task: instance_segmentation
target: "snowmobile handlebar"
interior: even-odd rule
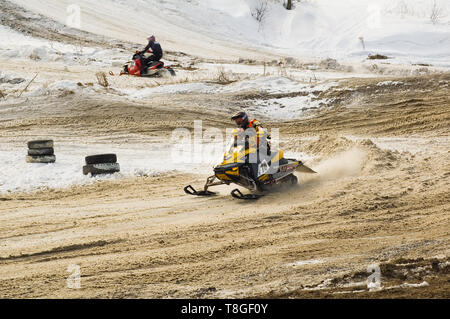
[[[145,52],[142,52],[138,50],[135,51],[135,53],[141,55],[139,54],[152,53],[152,52],[150,49]]]

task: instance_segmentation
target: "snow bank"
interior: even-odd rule
[[[283,93],[300,92],[318,90],[325,90],[335,85],[335,83],[321,84],[316,85],[301,83],[284,77],[274,76],[270,76],[266,77],[260,77],[255,79],[239,81],[226,85],[211,83],[200,82],[196,83],[186,83],[167,85],[144,89],[123,89],[119,91],[133,98],[145,98],[155,94],[174,94],[197,93],[236,93],[240,92],[253,91],[269,93]]]
[[[428,61],[436,64],[449,66],[450,48],[450,2],[443,0],[437,0],[437,4],[443,11],[443,17],[434,25],[429,18],[433,2],[424,0],[405,1],[401,0],[348,0],[344,1],[328,0],[317,0],[298,4],[295,10],[290,12],[276,5],[272,9],[264,27],[266,38],[278,48],[289,48],[297,55],[309,55],[317,57],[332,57],[340,59],[346,59],[356,57],[366,58],[369,53],[380,53],[394,58],[400,62],[409,62]]]
[[[337,84],[333,82],[317,84],[307,84],[294,81],[287,78],[274,76],[276,77],[261,77],[256,79],[241,81],[227,85],[214,84],[210,83],[189,83],[161,86],[139,90],[135,89],[122,89],[117,91],[133,100],[145,99],[157,94],[180,94],[199,93],[203,94],[226,93],[241,93],[245,94],[247,92],[273,94],[289,94],[294,93],[293,97],[281,97],[277,96],[272,99],[261,99],[248,101],[254,106],[248,106],[248,110],[252,112],[256,115],[261,115],[276,119],[287,120],[302,117],[305,111],[315,109],[331,101],[324,100],[316,100],[315,96],[312,92],[328,90]]]
[[[138,148],[134,149],[112,149],[104,145],[89,146],[85,147],[77,145],[70,147],[59,147],[55,144],[56,163],[50,164],[30,164],[25,162],[26,148],[13,150],[0,150],[0,160],[3,164],[0,173],[0,193],[23,191],[32,191],[45,188],[62,188],[74,185],[80,185],[94,182],[98,180],[119,179],[124,177],[141,176],[145,175],[150,176],[164,172],[169,171],[172,167],[161,167],[156,165],[155,161],[147,163],[147,159],[153,153],[139,154]],[[84,157],[88,155],[102,153],[108,153],[114,150],[118,156],[118,161],[121,166],[121,172],[111,175],[102,175],[94,177],[86,176],[82,174],[82,168],[84,164]]]
[[[279,94],[289,94],[293,93],[294,96],[286,97],[281,97],[277,96],[272,99],[259,99],[250,101],[254,106],[248,106],[248,110],[256,115],[261,115],[269,117],[273,119],[288,120],[305,116],[305,111],[316,109],[323,105],[327,104],[331,101],[325,100],[317,100],[312,92],[323,91],[330,89],[337,84],[334,82],[327,82],[315,84],[309,84],[301,83],[284,77],[270,76],[236,82],[228,85],[224,85],[209,83],[188,83],[160,86],[152,88],[142,89],[122,89],[117,91],[131,99],[136,100],[149,98],[156,94],[180,94],[199,93],[203,94],[226,93],[243,93],[250,92],[254,93]]]
[[[49,87],[49,89],[53,90],[72,91],[76,91],[80,89],[80,87],[76,82],[67,80],[61,80],[63,81],[59,81],[52,83]]]
[[[104,90],[104,88],[97,84],[94,84],[92,87],[88,86],[84,86],[82,83],[69,80],[58,80],[60,81],[55,81],[48,84],[40,84],[34,85],[32,89],[29,89],[21,95],[24,97],[36,97],[43,96],[51,94],[58,94],[56,95],[65,94],[89,94]]]
[[[258,48],[262,51],[293,56],[331,57],[341,59],[359,60],[367,58],[369,53],[379,53],[394,58],[391,62],[412,63],[426,62],[443,66],[450,66],[450,2],[446,0],[436,0],[437,5],[441,10],[441,16],[434,22],[430,18],[434,1],[424,0],[311,0],[296,3],[294,10],[285,10],[280,1],[270,1],[263,23],[259,24],[252,15],[260,0],[142,0],[138,1],[116,0],[99,0],[94,3],[86,0],[78,0],[82,10],[89,11],[90,15],[82,14],[82,29],[122,39],[129,39],[143,43],[147,34],[152,33],[167,47],[196,54],[201,53],[214,53],[215,57],[225,58],[230,54],[236,55],[236,47],[243,56],[248,48]],[[67,20],[65,4],[54,0],[47,1],[48,5],[44,8],[39,0],[14,0],[24,6],[50,16],[63,23]],[[247,50],[247,56],[253,54]]]
[[[306,84],[300,83],[284,77],[274,76],[270,76],[268,77],[262,77],[252,80],[246,80],[234,83],[230,85],[223,87],[222,91],[225,92],[253,91],[254,90],[262,92],[273,93],[286,93],[299,91],[303,90],[309,86]]]
[[[152,176],[176,170],[191,172],[209,172],[212,163],[218,162],[223,154],[223,150],[216,154],[206,151],[207,156],[202,157],[202,163],[181,163],[172,157],[172,146],[164,144],[138,145],[129,144],[125,146],[117,145],[112,146],[103,144],[91,145],[69,145],[56,142],[55,147],[56,163],[50,164],[32,164],[24,162],[27,151],[26,145],[21,149],[10,150],[7,145],[0,147],[0,160],[2,164],[2,170],[0,170],[0,193],[27,191],[49,188],[62,188],[74,185],[81,185],[94,182],[98,180],[120,179],[125,177]],[[94,177],[82,175],[82,168],[85,164],[84,160],[85,156],[103,153],[116,153],[121,169],[120,173],[109,175],[101,175]],[[193,148],[191,148],[185,156],[192,156]]]
[[[66,65],[73,65],[77,64],[103,66],[110,66],[113,59],[119,59],[123,61],[128,59],[128,55],[118,49],[110,50],[98,49],[100,48],[85,47],[48,41],[43,39],[34,38],[15,31],[5,26],[0,25],[0,57],[15,59],[19,58],[37,61],[62,62]]]
[[[330,102],[326,100],[314,100],[314,95],[310,95],[306,96],[302,96],[264,100],[256,100],[253,106],[248,107],[247,110],[252,113],[265,116],[273,119],[286,120],[290,120],[305,117],[307,113],[305,112],[312,110],[317,109],[321,106],[328,104]]]
[[[187,143],[183,143],[181,150],[174,148],[174,143],[166,144],[141,144],[109,145],[103,144],[85,145],[61,143],[56,141],[55,147],[56,163],[50,164],[31,164],[25,162],[27,147],[11,149],[8,145],[0,145],[0,161],[2,165],[0,172],[0,193],[35,191],[41,189],[63,188],[75,185],[82,185],[101,180],[114,180],[129,177],[154,176],[177,170],[183,172],[209,174],[214,165],[221,161],[228,142],[225,137],[220,143],[213,143],[194,146],[194,141],[186,148]],[[116,153],[121,172],[111,175],[101,175],[94,177],[82,175],[82,169],[85,156],[105,153]],[[287,152],[288,156],[301,158],[299,153]]]

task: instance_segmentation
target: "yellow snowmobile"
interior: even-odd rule
[[[184,188],[186,194],[200,196],[212,196],[217,194],[208,190],[212,186],[235,184],[249,189],[252,193],[244,195],[239,189],[232,190],[231,194],[234,198],[251,200],[261,198],[267,190],[268,191],[281,184],[297,184],[298,180],[294,173],[296,171],[307,173],[317,173],[306,166],[299,160],[284,158],[284,153],[280,150],[270,151],[270,144],[264,143],[269,147],[259,148],[256,145],[256,137],[247,135],[243,132],[239,133],[236,129],[233,133],[233,139],[229,151],[225,153],[223,161],[214,167],[214,175],[207,178],[204,188],[200,191],[189,185]]]

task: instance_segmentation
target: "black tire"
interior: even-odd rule
[[[53,148],[54,146],[53,140],[36,140],[34,141],[29,141],[27,144],[29,149],[36,149],[49,148]]]
[[[117,172],[120,172],[120,165],[117,163],[103,163],[99,164],[91,164],[84,166],[83,167],[83,174],[86,175],[91,174],[92,176],[102,174],[113,174]]]
[[[57,160],[56,159],[55,155],[34,156],[32,156],[28,155],[26,158],[26,162],[29,163],[53,163]]]
[[[50,155],[54,155],[54,149],[52,148],[43,148],[39,149],[29,149],[28,151],[28,155],[33,156],[41,156]]]
[[[117,162],[117,158],[116,154],[101,154],[97,155],[87,156],[85,159],[87,165],[100,164],[111,163],[115,163]]]

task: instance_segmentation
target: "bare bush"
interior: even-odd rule
[[[220,67],[218,68],[217,77],[217,82],[221,84],[228,84],[234,81],[230,80],[230,79],[225,70],[224,67]]]
[[[1,90],[0,91],[0,97],[4,99],[5,99],[5,96]]]
[[[259,25],[259,30],[262,26],[266,18],[268,10],[268,1],[266,0],[259,0],[257,4],[251,11],[251,15],[258,21]]]
[[[107,87],[109,86],[109,83],[106,76],[106,73],[102,72],[97,72],[96,75],[97,80],[99,85],[100,85],[106,88]]]
[[[435,1],[437,0],[433,0],[433,2],[431,8],[430,16],[430,20],[433,24],[437,24],[438,23],[440,19],[444,17],[444,13],[443,8]]]

